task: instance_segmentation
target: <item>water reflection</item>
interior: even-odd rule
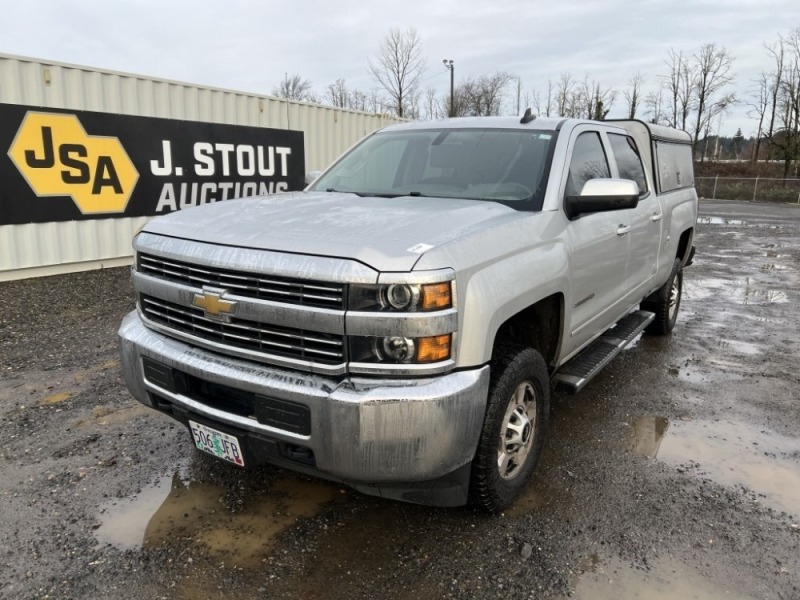
[[[800,454],[800,438],[780,435],[773,431],[747,423],[724,421],[677,421],[670,423],[663,417],[644,416],[637,419],[632,426],[632,451],[644,456],[658,459],[727,487],[743,487],[756,493],[765,504],[794,515],[800,515],[800,465],[796,459]]]
[[[632,426],[633,436],[632,447],[632,451],[637,454],[651,458],[656,458],[662,441],[669,427],[669,420],[663,417],[657,416],[643,416],[636,419]]]
[[[747,221],[740,219],[726,218],[714,216],[698,216],[697,221],[698,224],[708,224],[731,225],[747,225]]]
[[[177,472],[171,476],[160,477],[154,484],[145,488],[133,497],[110,502],[101,508],[100,525],[94,534],[100,543],[113,545],[121,549],[132,549],[178,543],[196,547],[204,552],[239,566],[256,566],[270,553],[276,535],[292,525],[300,518],[313,516],[339,493],[335,486],[288,473],[274,481],[269,487],[243,503],[232,507],[228,499],[231,491],[220,485],[187,479]]]

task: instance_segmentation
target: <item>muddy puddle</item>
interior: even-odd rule
[[[783,265],[771,263],[761,264],[760,270],[766,272],[783,271],[791,269],[787,265]]]
[[[789,302],[787,294],[782,290],[771,289],[748,282],[744,289],[744,294],[740,301],[743,305],[754,305],[781,304]]]
[[[723,486],[736,488],[743,487],[756,494],[758,501],[777,510],[800,517],[800,438],[784,436],[763,427],[732,421],[685,420],[668,421],[665,417],[643,416],[632,423],[631,450],[640,455],[660,460],[675,466],[680,471],[709,479]]]
[[[789,298],[785,291],[748,278],[731,280],[716,278],[694,279],[685,281],[683,293],[685,298],[693,300],[705,300],[714,297],[722,297],[736,303],[744,305],[757,305],[780,304],[789,303]]]
[[[695,367],[678,368],[674,367],[669,368],[668,372],[680,380],[689,384],[698,385],[704,385],[720,383],[725,384],[744,380],[746,376],[742,373],[730,372],[732,370],[745,370],[740,362],[721,359],[722,358],[709,361],[708,367],[718,367],[713,370]],[[723,369],[721,372],[719,368]]]
[[[698,224],[728,225],[742,226],[747,225],[747,221],[740,219],[730,218],[726,218],[715,216],[698,216],[697,221]]]
[[[276,536],[296,523],[299,518],[312,516],[339,494],[338,487],[287,473],[274,481],[265,489],[234,510],[229,505],[226,488],[212,483],[188,480],[185,473],[177,472],[172,475],[163,476],[130,499],[113,499],[100,508],[99,526],[95,532],[96,538],[101,545],[109,544],[124,550],[161,546],[166,543],[183,545],[208,554],[229,564],[245,568],[258,566],[270,554]]]
[[[750,600],[750,596],[741,594],[734,584],[714,582],[706,578],[699,572],[672,559],[666,558],[659,559],[649,564],[649,570],[638,569],[632,565],[617,558],[610,560],[603,560],[594,555],[587,563],[585,571],[574,584],[574,594],[569,597],[581,600]]]

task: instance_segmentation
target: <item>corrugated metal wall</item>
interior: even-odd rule
[[[305,135],[306,170],[310,171],[323,169],[341,153],[368,133],[397,121],[390,117],[278,99],[271,97],[206,87],[130,74],[102,71],[87,67],[48,62],[0,54],[0,102],[4,103],[249,126],[256,126],[303,131]],[[0,226],[0,281],[25,277],[118,265],[129,262],[131,237],[147,218],[118,218],[73,222]]]

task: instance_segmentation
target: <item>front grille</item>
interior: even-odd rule
[[[262,354],[267,358],[272,355],[331,365],[344,363],[344,337],[340,335],[306,331],[302,329],[280,327],[232,317],[229,322],[222,322],[206,318],[202,309],[180,305],[146,295],[140,295],[141,310],[146,319],[176,331],[231,347],[241,348]]]
[[[163,279],[195,287],[209,286],[229,290],[235,295],[290,304],[344,310],[345,290],[342,284],[268,276],[244,272],[190,264],[179,261],[146,254],[140,254],[138,268],[140,272]]]

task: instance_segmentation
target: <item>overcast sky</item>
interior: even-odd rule
[[[759,72],[771,66],[762,45],[800,26],[800,0],[496,0],[493,4],[471,0],[383,0],[349,1],[295,0],[290,2],[245,0],[141,1],[109,0],[3,0],[0,9],[0,52],[264,94],[268,94],[288,71],[310,80],[318,94],[340,77],[351,87],[369,91],[376,85],[368,73],[367,60],[376,55],[382,39],[391,27],[417,28],[428,63],[423,85],[449,91],[449,74],[442,65],[442,58],[454,59],[456,80],[503,70],[520,76],[526,89],[546,90],[548,78],[555,83],[562,72],[570,72],[575,79],[589,78],[621,91],[637,71],[645,77],[645,91],[656,86],[670,48],[692,54],[707,42],[723,46],[734,56],[735,89],[740,96],[746,96]],[[723,120],[721,133],[731,135],[740,126],[746,136],[755,133],[756,123],[746,117],[747,108],[739,107]],[[620,92],[611,115],[623,117],[625,101]]]

